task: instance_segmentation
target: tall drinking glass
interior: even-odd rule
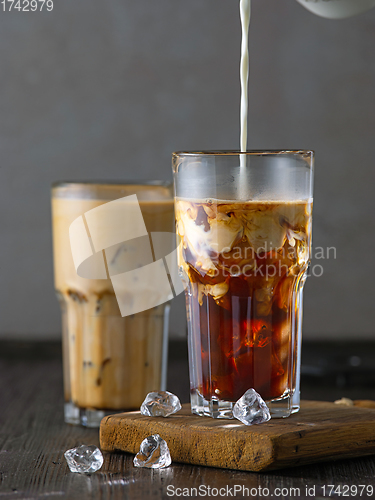
[[[185,285],[188,325],[189,363],[192,413],[219,418],[232,417],[232,406],[248,389],[254,388],[268,404],[272,417],[285,417],[299,410],[300,360],[302,318],[302,295],[310,258],[311,242],[313,175],[313,151],[252,151],[247,153],[231,152],[181,152],[173,154],[177,232],[182,241],[178,255],[180,275]]]
[[[164,390],[166,383],[168,320],[170,306],[163,296],[161,282],[153,283],[153,260],[150,233],[174,233],[174,216],[172,186],[164,183],[134,184],[94,183],[56,183],[52,190],[52,205],[55,287],[62,314],[63,361],[65,404],[65,422],[95,427],[106,414],[131,409],[138,409],[147,393],[153,390]],[[168,284],[168,278],[163,267],[164,281]],[[141,273],[147,269],[147,275]]]

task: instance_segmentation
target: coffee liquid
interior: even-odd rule
[[[297,306],[295,293],[308,265],[310,240],[311,202],[271,202],[195,201],[179,199],[176,204],[177,230],[183,241],[179,256],[179,262],[189,284],[187,299],[190,313],[191,331],[191,390],[207,399],[235,402],[250,388],[254,388],[266,400],[281,399],[288,395],[289,387],[295,385],[295,381],[289,380],[290,372],[295,379],[296,366],[288,367],[292,360],[297,358],[293,333]]]

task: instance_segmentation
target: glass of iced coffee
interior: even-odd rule
[[[267,403],[273,417],[286,417],[299,410],[300,358],[302,315],[302,294],[310,258],[311,239],[313,173],[313,151],[254,151],[245,153],[233,152],[182,152],[172,154],[175,186],[175,207],[178,235],[181,239],[178,254],[179,271],[186,288],[191,399],[192,413],[219,418],[232,418],[232,406],[250,388],[255,389]]]
[[[131,184],[111,183],[71,183],[55,183],[52,189],[52,207],[55,287],[62,314],[63,363],[65,402],[65,422],[95,427],[106,414],[131,409],[138,409],[148,392],[155,390],[165,390],[166,381],[169,303],[165,296],[156,297],[155,287],[163,286],[153,282],[152,272],[155,266],[151,234],[174,233],[174,217],[172,185],[160,182]],[[160,260],[157,272],[168,283],[168,278]],[[151,283],[145,283],[143,269],[149,269]],[[128,230],[128,241],[122,243],[123,235]],[[146,296],[152,299],[142,304]]]

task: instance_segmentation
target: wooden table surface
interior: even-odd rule
[[[208,488],[216,488],[219,494],[215,498],[230,498],[235,486],[249,488],[249,498],[263,498],[267,495],[286,499],[305,498],[328,498],[330,488],[326,485],[375,486],[375,457],[359,458],[281,470],[276,472],[260,474],[186,465],[175,463],[163,470],[151,470],[135,468],[132,462],[134,456],[127,454],[104,454],[104,463],[101,470],[90,476],[70,473],[63,455],[64,451],[80,444],[99,444],[98,430],[68,425],[63,422],[62,364],[59,345],[54,343],[44,344],[0,342],[0,499],[70,498],[75,499],[164,499],[182,496],[184,488],[200,488],[201,496],[217,492]],[[323,349],[314,347],[308,349],[310,356],[306,365],[302,396],[306,399],[318,399],[332,400],[346,395],[355,399],[375,399],[375,389],[370,371],[360,384],[359,370],[336,365],[336,372],[319,361]],[[184,344],[172,343],[170,351],[169,376],[169,389],[178,394],[184,403],[188,396],[188,386],[186,354]],[[363,369],[367,359],[374,355],[374,344],[359,352],[341,348],[339,357],[349,357],[350,364],[357,368],[359,358]],[[366,488],[361,496],[353,490],[345,496],[349,498],[375,498]],[[247,490],[243,495],[237,492],[237,498],[247,498]],[[315,352],[315,361],[311,356],[311,352]],[[329,352],[329,347],[323,352]]]

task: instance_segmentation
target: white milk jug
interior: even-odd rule
[[[300,4],[313,13],[322,17],[334,19],[340,19],[356,15],[362,13],[375,7],[375,0],[297,0]]]

